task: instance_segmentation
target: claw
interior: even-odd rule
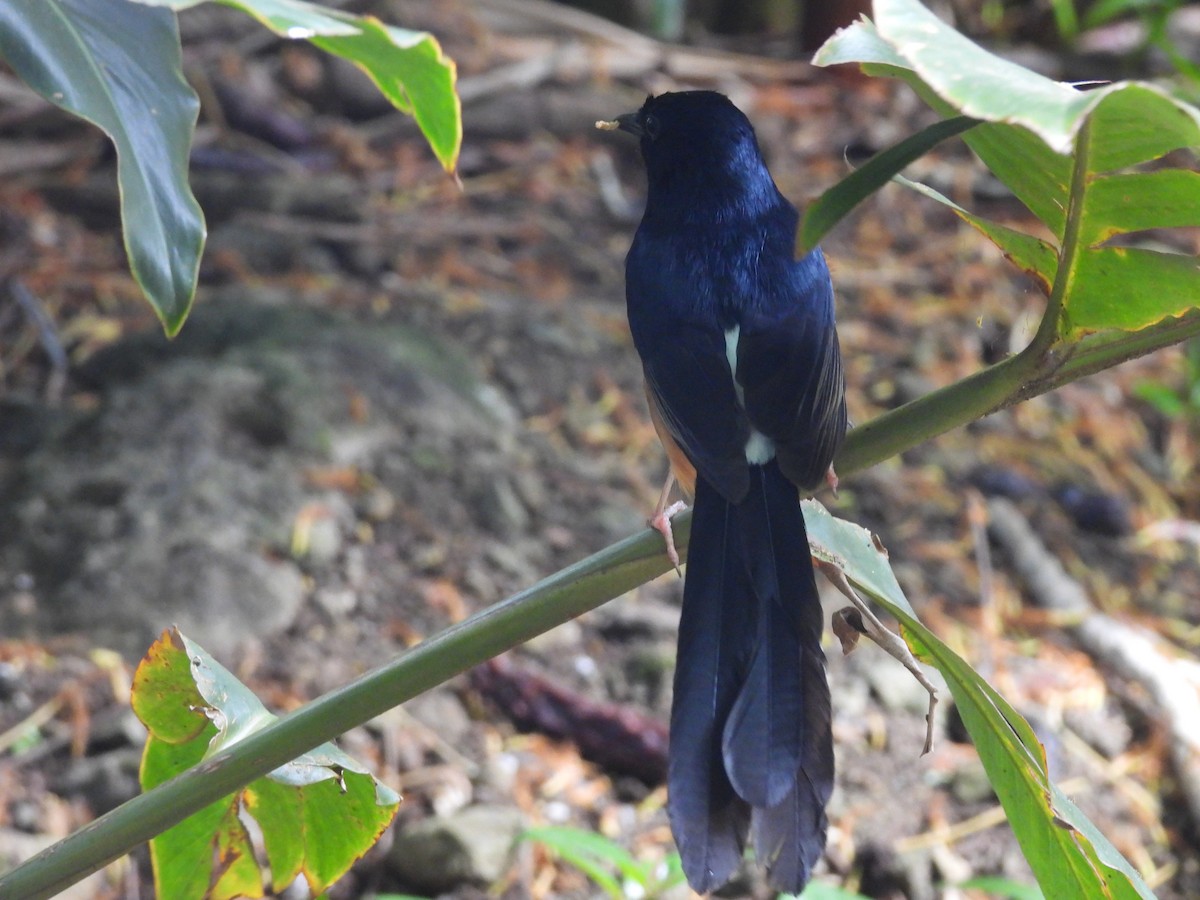
[[[687,509],[687,504],[679,500],[668,506],[667,501],[675,481],[674,473],[669,470],[653,514],[648,523],[652,528],[656,530],[663,536],[666,546],[666,552],[677,574],[682,577],[678,552],[675,546],[671,522],[671,518],[678,513]]]
[[[687,504],[681,501],[677,501],[666,508],[658,511],[649,521],[649,526],[662,533],[666,546],[666,552],[677,573],[681,576],[679,555],[674,543],[671,519],[674,515],[687,509]]]

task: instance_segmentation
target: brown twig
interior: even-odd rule
[[[926,717],[927,729],[922,755],[928,754],[933,749],[933,728],[934,712],[938,701],[936,688],[922,670],[906,644],[899,636],[884,626],[850,584],[843,570],[833,563],[815,558],[814,563],[830,582],[854,604],[854,608],[846,608],[839,612],[840,621],[835,619],[832,629],[842,637],[846,624],[872,640],[909,670],[929,695],[929,703]],[[843,637],[843,648],[847,642]]]

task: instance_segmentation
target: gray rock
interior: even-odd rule
[[[514,861],[517,838],[527,825],[523,813],[513,807],[477,805],[448,816],[423,820],[397,835],[388,856],[389,865],[405,882],[419,889],[432,892],[446,891],[463,884],[487,885],[503,876]]]
[[[678,606],[662,602],[641,592],[630,592],[590,612],[586,619],[608,640],[626,641],[639,638],[660,639],[673,639],[677,633],[680,611]]]

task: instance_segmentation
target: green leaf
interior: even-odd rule
[[[1064,232],[1071,184],[1071,160],[1057,153],[1031,132],[1022,127],[986,123],[963,139],[998,179],[1060,240]]]
[[[434,38],[428,34],[410,45],[404,43],[417,34],[381,24],[367,17],[363,21],[361,34],[354,37],[313,37],[313,43],[328,51],[352,60],[368,74],[386,96],[399,108],[411,113],[445,169],[451,172],[455,169],[462,139],[461,102],[455,90],[456,74],[454,63],[447,58]]]
[[[199,103],[182,74],[178,30],[174,14],[166,10],[147,9],[124,0],[41,0],[23,3],[0,3],[0,55],[29,86],[54,104],[99,126],[116,145],[125,244],[134,276],[156,310],[168,334],[176,334],[191,307],[205,234],[203,216],[187,184],[188,159]]]
[[[1132,392],[1138,397],[1154,406],[1158,411],[1169,418],[1177,418],[1185,412],[1185,402],[1176,390],[1162,383],[1150,381],[1145,381],[1135,385]]]
[[[261,896],[265,885],[238,814],[244,809],[258,821],[275,888],[280,890],[302,873],[315,893],[323,892],[372,846],[393,818],[400,797],[371,777],[365,768],[328,742],[192,816],[150,841],[159,896],[181,899],[206,896],[207,885],[216,884],[214,897]],[[164,633],[139,666],[134,678],[133,707],[150,732],[143,758],[142,785],[148,790],[277,721],[248,689],[198,645],[173,628]]]
[[[396,804],[380,803],[378,786],[371,776],[346,771],[340,781],[325,780],[295,788],[269,778],[256,781],[245,790],[246,809],[260,825],[275,888],[282,891],[299,873],[304,875],[313,893],[324,891],[346,872],[378,839],[394,817]]]
[[[1175,149],[1200,146],[1200,111],[1150,83],[1121,82],[1087,91],[1043,77],[986,51],[952,29],[914,0],[876,0],[876,23],[860,22],[840,31],[819,50],[813,61],[819,65],[860,62],[868,73],[902,78],[943,116],[966,115],[990,123],[972,130],[964,138],[986,164],[1060,239],[1063,235],[1071,185],[1070,154],[1086,119],[1094,118],[1090,172],[1107,172],[1158,158]]]
[[[325,51],[341,56],[362,69],[396,107],[412,115],[445,170],[454,172],[462,140],[461,105],[455,89],[456,65],[445,55],[436,39],[428,33],[386,25],[371,16],[360,16],[298,0],[218,0],[225,5],[242,10],[282,37],[308,40]],[[206,0],[137,0],[142,3],[168,6],[177,10],[197,5]]]
[[[1059,153],[1069,152],[1080,115],[1089,106],[1089,95],[988,52],[952,28],[915,0],[874,0],[873,7],[877,31],[936,94],[965,115],[993,122],[1001,121],[1026,127]]]
[[[1069,154],[1085,118],[1102,104],[1113,104],[1107,115],[1119,121],[1131,116],[1140,122],[1157,121],[1163,128],[1118,129],[1129,142],[1119,140],[1103,161],[1101,171],[1154,158],[1181,146],[1195,146],[1200,132],[1200,113],[1153,85],[1122,82],[1087,91],[1045,77],[988,52],[940,20],[916,0],[874,0],[876,33],[938,97],[962,114],[990,122],[1001,122],[1026,128],[1058,154]]]
[[[651,883],[654,865],[637,860],[629,851],[614,841],[598,833],[565,826],[540,826],[526,829],[520,839],[538,842],[562,854],[576,859],[582,855],[607,864],[618,870],[624,878],[645,887]]]
[[[1164,0],[1099,0],[1086,11],[1085,18],[1086,27],[1093,28],[1124,15],[1147,12],[1161,6]]]
[[[877,154],[856,171],[829,189],[806,207],[797,236],[796,256],[803,256],[816,247],[825,234],[854,208],[907,166],[946,139],[966,131],[979,123],[967,117],[959,116],[936,123]]]
[[[1200,226],[1200,173],[1181,169],[1162,169],[1157,171],[1100,176],[1091,180],[1084,201],[1080,241],[1092,247],[1120,234],[1159,228]]]
[[[133,711],[143,723],[155,722],[154,732],[160,740],[173,744],[190,741],[211,727],[202,707],[204,702],[193,680],[189,661],[183,646],[174,630],[166,630],[150,649],[135,672],[131,700]]]
[[[1017,838],[1046,895],[1055,898],[1125,898],[1153,896],[1134,870],[1072,804],[1068,806],[1049,780],[1044,751],[1028,723],[965,662],[919,621],[892,573],[886,551],[865,528],[834,518],[817,501],[805,500],[803,507],[813,555],[840,567],[852,583],[885,607],[900,623],[908,646],[919,659],[938,668],[944,677]]]
[[[1197,257],[1133,248],[1101,248],[1080,253],[1070,292],[1064,299],[1064,316],[1063,331],[1079,334],[1106,328],[1118,328],[1132,332],[1200,305],[1200,261]]]
[[[152,840],[150,847],[157,896],[167,898],[210,898],[218,900],[240,896],[262,896],[261,876],[247,832],[238,818],[236,797],[232,795],[215,802]],[[152,736],[147,741],[141,764],[140,779],[143,790],[148,790],[201,761],[205,740],[171,743]],[[209,724],[201,736],[207,738],[216,732]]]
[[[1047,79],[988,53],[954,31],[914,0],[877,0],[875,23],[861,22],[835,35],[817,54],[817,64],[852,62],[857,55],[865,70],[902,78],[943,116],[968,115],[986,122],[963,135],[966,142],[1006,186],[1050,229],[1053,241],[1026,235],[968,213],[926,187],[921,191],[951,206],[965,220],[989,237],[1018,265],[1039,277],[1050,299],[1047,326],[1038,331],[1038,351],[1045,353],[1053,345],[1064,352],[1089,334],[1107,330],[1140,331],[1200,307],[1200,265],[1196,256],[1101,246],[1116,235],[1151,229],[1195,226],[1200,220],[1200,174],[1175,167],[1149,172],[1129,170],[1182,148],[1200,148],[1200,111],[1150,83],[1121,82],[1087,91]]]
[[[1158,159],[1171,151],[1187,148],[1200,148],[1200,110],[1173,96],[1156,84],[1144,82],[1119,82],[1090,92],[1086,95],[1094,100],[1085,113],[1091,113],[1093,134],[1092,171],[1107,172]],[[1084,120],[1082,116],[1076,126],[1076,132]]]
[[[542,826],[528,829],[521,835],[520,840],[530,840],[542,844],[566,861],[582,871],[614,900],[620,900],[626,895],[619,881],[603,863],[616,864],[616,856],[623,856],[626,863],[634,862],[626,851],[601,836],[578,829],[561,826]]]

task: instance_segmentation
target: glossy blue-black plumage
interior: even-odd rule
[[[827,803],[834,782],[829,697],[820,642],[821,614],[797,491],[813,487],[824,476],[847,426],[829,272],[819,251],[794,259],[797,213],[777,189],[764,164],[750,122],[725,96],[711,92],[684,92],[651,97],[638,113],[619,118],[622,128],[639,136],[648,176],[647,208],[627,258],[627,297],[630,326],[656,412],[697,473],[671,722],[669,815],[690,884],[699,891],[714,890],[733,875],[749,832],[774,885],[791,893],[801,891],[824,847]]]

